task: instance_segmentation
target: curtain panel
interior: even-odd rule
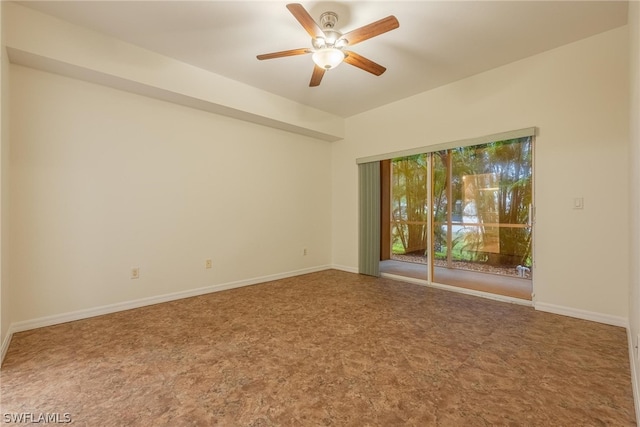
[[[380,276],[379,262],[380,258],[380,232],[381,228],[380,219],[381,202],[380,185],[380,161],[359,164],[359,269],[359,273],[378,277]]]

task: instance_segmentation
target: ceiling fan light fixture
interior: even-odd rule
[[[312,39],[312,45],[314,49],[319,49],[327,47],[327,43],[325,39],[322,37],[316,37]]]
[[[400,27],[396,17],[392,15],[350,31],[344,35],[335,28],[338,21],[338,15],[334,12],[326,12],[321,15],[319,25],[302,5],[298,3],[286,4],[286,7],[311,38],[311,48],[300,48],[258,55],[256,59],[261,60],[301,55],[312,53],[312,58],[314,65],[309,87],[317,87],[321,82],[326,70],[334,68],[343,62],[361,69],[378,77],[385,72],[386,68],[346,48]]]
[[[344,60],[345,56],[344,52],[339,49],[331,47],[319,49],[313,53],[312,58],[315,64],[324,69],[327,70],[337,67]]]
[[[323,33],[324,31],[325,38],[327,45],[334,46],[337,41],[343,36],[340,32],[333,30],[324,30]]]
[[[336,40],[334,44],[334,47],[342,49],[348,45],[348,41],[347,40],[343,38],[340,38]]]

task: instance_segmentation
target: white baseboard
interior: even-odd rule
[[[330,265],[325,265],[293,271],[209,286],[201,288],[145,298],[76,311],[12,323],[9,328],[7,336],[2,344],[2,351],[1,355],[3,360],[13,334],[19,332],[93,317],[166,302],[247,286],[268,282],[272,281],[331,269]]]
[[[627,318],[588,311],[574,308],[556,305],[537,301],[534,305],[535,309],[541,311],[592,321],[605,324],[627,328],[628,324],[628,320]]]
[[[359,273],[358,268],[339,265],[334,264],[330,266],[333,269],[351,273],[358,274]]]
[[[1,344],[0,351],[0,366],[2,362],[3,361],[9,347],[13,334],[10,327],[4,339]]]
[[[640,390],[638,387],[638,374],[637,365],[635,361],[636,357],[636,352],[634,346],[634,341],[632,336],[630,327],[627,327],[627,333],[629,356],[630,366],[630,370],[634,403],[636,418],[636,424],[640,426]]]

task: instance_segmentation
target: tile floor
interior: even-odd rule
[[[526,307],[394,281],[331,270],[15,334],[0,373],[0,399],[3,421],[17,415],[67,414],[76,426],[589,426],[635,426],[626,333],[625,329],[541,312]]]

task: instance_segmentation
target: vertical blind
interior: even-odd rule
[[[380,232],[381,228],[380,219],[380,161],[365,163],[359,165],[359,216],[360,220],[359,227],[359,273],[379,277],[380,273],[379,263],[380,257]]]

